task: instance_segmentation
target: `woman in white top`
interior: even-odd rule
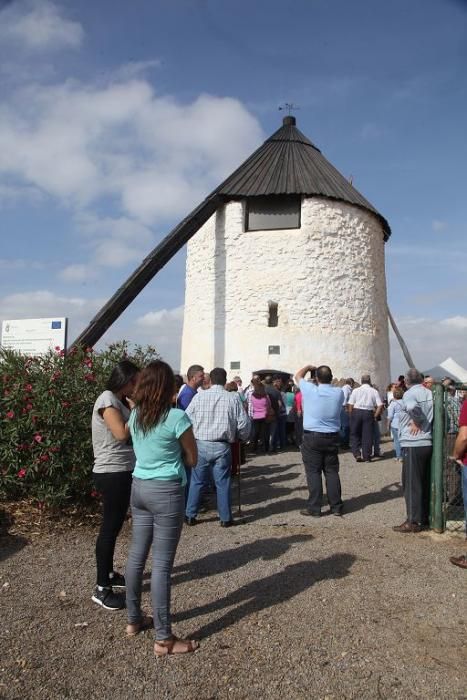
[[[125,607],[125,602],[123,597],[114,593],[113,588],[121,589],[125,587],[125,578],[113,570],[113,559],[116,540],[124,521],[129,504],[135,457],[131,442],[128,424],[131,397],[139,370],[137,366],[125,359],[116,365],[109,378],[106,390],[96,399],[92,416],[92,437],[95,462],[93,470],[94,483],[102,498],[103,506],[103,517],[96,544],[97,581],[92,601],[108,610],[118,610]]]

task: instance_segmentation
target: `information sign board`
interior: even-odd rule
[[[53,317],[51,318],[6,320],[2,322],[2,334],[1,343],[2,347],[11,349],[25,355],[34,356],[42,355],[57,347],[61,350],[66,350],[67,318]]]

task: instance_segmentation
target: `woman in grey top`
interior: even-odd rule
[[[131,408],[130,403],[139,368],[127,359],[116,364],[107,383],[107,389],[96,399],[92,416],[92,435],[94,458],[93,478],[96,488],[102,495],[103,507],[103,517],[96,545],[97,582],[92,601],[108,610],[118,610],[125,607],[123,596],[114,593],[113,588],[125,588],[125,578],[113,570],[113,561],[116,539],[121,529],[128,509],[135,458],[128,426],[128,420]]]

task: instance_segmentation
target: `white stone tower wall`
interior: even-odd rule
[[[240,374],[246,382],[254,370],[268,368],[294,372],[306,363],[329,364],[337,377],[353,376],[358,379],[363,372],[370,372],[375,383],[383,390],[389,379],[389,351],[383,231],[377,216],[355,206],[318,197],[303,199],[300,229],[244,232],[244,202],[232,201],[218,211],[200,230],[188,245],[184,328],[182,346],[182,371],[196,361],[207,367],[224,366],[230,376]],[[268,327],[268,301],[279,304],[279,323],[277,327]],[[280,355],[268,355],[269,345],[280,346]],[[240,370],[230,370],[231,361],[240,361]]]

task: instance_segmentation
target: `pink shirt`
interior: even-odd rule
[[[253,393],[250,398],[251,403],[252,407],[252,413],[253,419],[262,419],[266,418],[268,410],[270,403],[269,397],[265,396],[261,397],[256,397]]]

